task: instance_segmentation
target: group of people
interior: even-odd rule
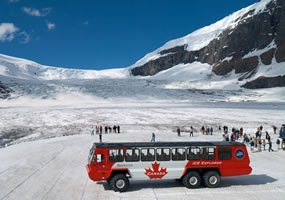
[[[202,134],[205,135],[203,134],[209,135],[213,135],[213,127],[208,127],[202,126],[201,129]]]
[[[103,132],[106,134],[114,132],[112,133],[120,133],[120,126],[118,125],[114,125],[113,127],[109,126],[96,125],[94,129],[94,127],[92,127],[91,134],[92,135],[98,134],[99,136],[99,140],[101,144],[102,140],[102,136]]]
[[[225,141],[235,141],[239,139],[241,137],[243,137],[244,133],[243,134],[243,129],[242,127],[239,129],[233,127],[232,130],[231,134],[229,135],[228,131],[228,127],[226,126],[225,125],[223,129],[224,129],[223,137]]]
[[[251,152],[256,152],[255,148],[256,150],[260,152],[263,146],[263,148],[264,152],[267,148],[269,152],[273,152],[271,135],[270,137],[268,131],[263,131],[263,126],[258,127],[257,130],[253,136],[249,134],[244,133],[244,131],[243,127],[237,128],[233,127],[231,130],[231,133],[229,133],[229,127],[225,125],[223,127],[219,126],[218,127],[219,132],[222,132],[222,128],[223,130],[223,140],[225,141],[229,141],[233,142],[242,139],[242,142],[251,148]],[[201,131],[203,135],[213,135],[213,129],[212,127],[208,127],[202,126],[200,130]],[[276,142],[277,146],[278,149],[283,148],[285,151],[285,139],[284,137],[282,138],[278,138]],[[177,135],[177,136],[181,136],[181,130],[179,127],[176,129]],[[194,130],[192,126],[190,126],[190,137],[194,135],[193,134]],[[275,135],[277,131],[277,127],[273,125],[272,128],[273,128],[273,132]],[[152,137],[151,142],[155,142],[155,133],[152,133]],[[281,127],[280,132],[284,131]],[[268,149],[267,147],[268,144]]]
[[[190,126],[190,132],[189,130],[190,134],[189,136],[191,137],[192,136],[193,138],[194,134],[194,130],[192,126]],[[177,136],[181,136],[181,129],[178,127],[176,131],[177,132]]]
[[[272,141],[270,136],[268,132],[266,130],[265,133],[265,139],[262,139],[262,137],[263,131],[262,133],[263,128],[261,125],[259,128],[258,126],[256,133],[255,132],[255,137],[251,137],[245,136],[244,141],[248,146],[248,142],[249,143],[251,148],[251,152],[255,152],[255,148],[257,148],[258,152],[262,151],[262,147],[263,145],[263,150],[266,150],[266,144],[268,144],[268,151],[275,151],[272,148]],[[267,143],[266,141],[267,139]]]
[[[104,126],[104,128],[101,124],[100,126],[96,126],[94,127],[96,128],[92,127],[91,135],[94,135],[95,133],[98,134],[103,134],[103,130],[105,134],[112,133],[113,130],[113,133],[120,133],[120,126],[118,125],[114,125],[113,128],[110,126]]]
[[[240,129],[232,128],[232,132],[229,137],[228,131],[228,127],[226,126],[224,126],[224,133],[223,135],[224,141],[235,141],[239,139],[239,138],[243,138],[243,140],[242,142],[248,146],[250,145],[251,151],[251,152],[255,152],[255,150],[256,148],[258,152],[262,151],[262,147],[263,145],[263,150],[266,150],[266,146],[268,143],[268,151],[274,151],[272,148],[272,141],[270,136],[268,132],[267,131],[263,132],[263,126],[258,127],[254,137],[249,134],[244,133],[242,126]],[[263,134],[265,134],[265,136],[263,139]]]
[[[204,135],[213,135],[214,130],[213,127],[208,127],[202,126],[200,129],[200,130],[203,136]],[[193,126],[190,126],[189,132],[189,136],[192,137],[194,137],[194,130]],[[177,132],[177,136],[181,136],[181,131],[180,127],[177,127],[176,132]],[[219,129],[220,131],[220,127],[219,125]],[[187,132],[189,131],[184,131]]]
[[[272,147],[272,139],[268,131],[264,131],[262,124],[261,126],[257,128],[257,130],[253,136],[249,134],[244,133],[242,126],[240,129],[232,128],[232,131],[230,135],[228,126],[223,126],[223,137],[224,141],[235,141],[242,137],[242,142],[251,148],[251,152],[256,152],[256,151],[260,152],[260,151],[268,149],[268,150],[269,152],[274,151]],[[284,139],[278,138],[276,142],[277,146],[278,149],[282,148],[285,149],[285,141],[283,142]],[[273,125],[272,127],[273,129],[273,133],[276,134],[277,132],[277,127]],[[221,128],[219,125],[219,130],[221,130]],[[267,147],[268,144],[268,148]]]

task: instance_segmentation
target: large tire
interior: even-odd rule
[[[182,179],[183,185],[187,187],[188,188],[198,188],[200,186],[201,182],[201,178],[199,173],[194,171],[191,171],[187,173]]]
[[[113,189],[115,192],[120,191],[118,192],[123,192],[127,191],[129,185],[129,181],[127,177],[123,174],[116,174],[118,175],[114,175],[111,179],[109,184],[112,190]]]
[[[210,188],[215,188],[219,186],[221,181],[221,178],[218,172],[216,171],[210,171],[206,172],[203,176],[203,180],[205,185],[206,186]]]

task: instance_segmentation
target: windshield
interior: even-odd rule
[[[94,143],[91,149],[90,148],[88,159],[88,163],[91,163],[92,158],[94,154],[96,147],[96,146]]]

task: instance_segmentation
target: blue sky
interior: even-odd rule
[[[242,8],[257,2],[257,0],[206,0],[202,1],[184,0],[74,0],[0,0],[0,53],[12,56],[29,59],[45,65],[69,68],[88,69],[101,69],[127,67],[131,65],[148,53],[158,48],[168,41],[174,39],[185,36],[199,28],[209,25]]]

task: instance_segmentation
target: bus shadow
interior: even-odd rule
[[[222,178],[222,182],[218,188],[222,188],[236,186],[241,186],[258,185],[262,185],[275,182],[278,180],[274,178],[263,174],[259,174],[261,175],[248,175],[244,176],[228,177]],[[186,187],[182,184],[182,181],[176,180],[149,180],[147,181],[130,181],[130,186],[129,184],[128,192],[151,188],[151,189],[170,188],[182,188]],[[97,184],[99,184],[103,185],[105,191],[106,190],[112,190],[107,182],[97,182]],[[203,183],[200,188],[204,188]]]
[[[105,191],[106,190],[113,190],[111,188],[107,182],[97,182],[97,184],[103,185]]]
[[[176,180],[151,180],[149,181],[132,181],[129,188],[129,191],[134,191],[151,188],[152,189],[169,188],[183,188],[184,186],[182,183],[182,181]]]
[[[149,180],[145,181],[130,181],[128,192],[141,190],[144,189],[150,188],[154,189],[165,188],[176,188],[180,187],[183,188],[184,186],[181,181],[175,180]],[[99,184],[103,185],[105,191],[106,190],[112,190],[107,182],[97,182],[97,184]]]
[[[250,185],[262,185],[275,182],[279,180],[264,174],[258,174],[260,175],[252,174],[254,175],[250,175],[231,177],[227,177],[223,178],[221,183],[220,187],[229,187],[233,186]]]

